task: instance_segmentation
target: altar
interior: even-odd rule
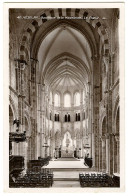
[[[63,158],[67,158],[65,157],[69,158],[74,157],[74,152],[75,151],[71,150],[66,151],[68,150],[62,150],[61,153],[61,157]]]

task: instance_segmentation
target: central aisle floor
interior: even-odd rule
[[[54,181],[53,186],[50,188],[72,188],[72,187],[76,188],[81,187],[80,184],[80,182],[78,181]]]
[[[87,166],[85,166],[84,163],[84,159],[80,159],[79,161],[73,160],[75,161],[70,160],[72,161],[68,161],[64,160],[65,161],[62,160],[58,161],[60,160],[56,161],[56,160],[49,161],[49,164],[48,165],[43,167],[44,168],[48,168],[52,169],[56,168],[60,169],[58,168],[62,169],[60,168],[66,168],[64,169],[68,168],[67,169],[71,168],[76,169],[85,169],[89,167]]]
[[[58,159],[54,159],[50,161],[48,165],[42,168],[51,169],[53,173],[53,188],[56,187],[66,187],[64,188],[69,187],[80,187],[79,177],[79,173],[91,172],[94,169],[92,168],[87,167],[89,166],[84,165],[84,159],[66,158],[62,158]]]

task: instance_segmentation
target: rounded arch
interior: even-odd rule
[[[82,9],[64,9],[58,8],[60,9],[51,9],[48,11],[44,11],[42,15],[41,13],[41,16],[48,17],[59,17],[63,16],[64,17],[72,16],[76,16],[76,12],[77,13],[77,17],[88,18],[85,21],[85,22],[90,24],[93,28],[97,30],[97,32],[101,38],[102,43],[103,41],[104,46],[104,50],[105,54],[109,54],[109,42],[108,33],[106,29],[100,20],[100,18],[97,22],[97,20],[91,20],[90,21],[89,16],[92,16],[92,13],[90,11],[86,11]],[[48,20],[46,19],[42,19],[38,20],[35,20],[30,23],[24,31],[25,33],[23,35],[22,42],[21,46],[25,46],[25,43],[27,43],[23,40],[27,40],[26,41],[32,38],[32,36],[37,29],[39,29],[40,26],[44,24],[42,23],[47,23]],[[25,54],[25,50],[24,48],[24,53],[20,51],[21,52],[21,56],[24,56],[25,59],[26,52]],[[63,20],[59,20],[60,23]]]

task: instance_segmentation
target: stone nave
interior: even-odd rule
[[[10,128],[9,137],[9,165],[10,187],[53,187],[55,181],[62,182],[62,186],[68,181],[73,183],[78,181],[80,186],[107,187],[115,186],[119,187],[120,171],[120,136],[119,123],[120,115],[119,92],[119,36],[118,32],[119,16],[119,9],[76,9],[72,8],[58,9],[11,9],[9,11],[9,109],[9,124]],[[72,174],[65,180],[64,173],[70,171]]]

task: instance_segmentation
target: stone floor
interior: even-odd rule
[[[72,187],[76,188],[80,187],[80,185],[79,181],[54,181],[53,186],[50,188],[72,188]]]
[[[62,160],[58,161],[60,160],[57,161],[53,159],[54,160],[50,161],[48,165],[43,168],[50,168],[52,169],[56,168],[60,168],[61,169],[63,168],[67,169],[65,168],[70,169],[68,168],[73,169],[84,169],[89,167],[87,166],[85,166],[84,163],[84,159],[80,159],[79,161],[73,160],[75,161],[70,160],[72,161],[63,160],[65,161]]]
[[[91,169],[87,167],[89,166],[85,166],[84,163],[84,159],[66,158],[62,158],[58,159],[55,159],[51,160],[47,166],[43,167],[44,168],[50,169],[52,170],[54,175],[53,180],[54,178],[53,188],[60,187],[64,188],[71,187],[76,187],[74,188],[80,187],[79,178],[79,173],[81,173],[87,171],[87,172]]]

